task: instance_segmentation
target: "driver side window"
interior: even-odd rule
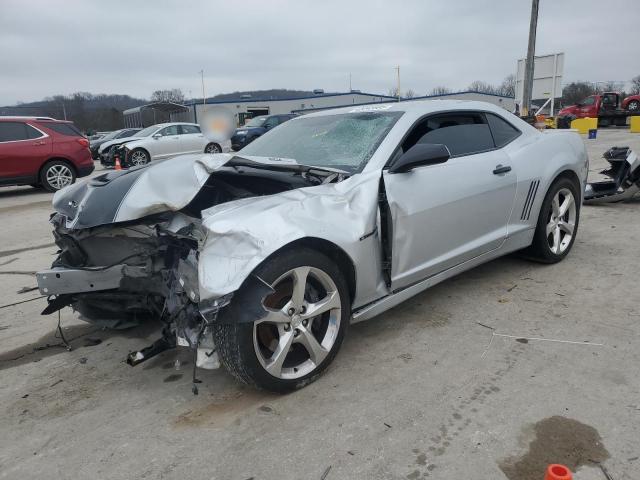
[[[591,96],[586,98],[581,102],[581,105],[585,106],[589,106],[594,104],[595,102],[595,98]]]
[[[494,149],[495,145],[485,117],[481,112],[456,112],[428,117],[416,125],[402,144],[402,152],[405,152],[418,143],[425,144],[444,144],[449,150],[452,157],[468,155]]]

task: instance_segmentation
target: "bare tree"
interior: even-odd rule
[[[467,88],[467,90],[473,91],[481,93],[492,94],[498,94],[499,88],[492,85],[486,82],[477,80],[470,84]]]
[[[175,89],[158,90],[154,91],[151,96],[151,102],[164,102],[183,103],[185,99],[183,92],[179,89],[173,88]]]
[[[416,96],[414,90],[410,89],[409,89],[407,90],[406,90],[403,96],[404,98],[409,99],[413,98]]]
[[[396,87],[391,87],[393,88],[389,88],[387,94],[392,97],[398,97],[398,88]]]
[[[516,78],[514,74],[511,74],[504,78],[499,88],[499,94],[508,97],[515,98]]]
[[[451,93],[451,91],[449,88],[442,86],[436,86],[431,90],[430,95],[442,95]]]
[[[562,101],[563,105],[573,105],[579,102],[585,98],[595,93],[596,91],[592,83],[580,81],[578,82],[573,82],[567,85],[563,88],[562,95]]]
[[[597,83],[595,89],[597,93],[610,92],[615,92],[620,91],[624,89],[624,82],[616,81],[607,81],[605,82],[601,82]]]
[[[640,75],[636,75],[631,81],[631,89],[630,93],[634,95],[640,94]]]

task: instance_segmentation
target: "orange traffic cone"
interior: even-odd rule
[[[544,479],[545,480],[572,480],[572,474],[570,470],[566,466],[558,464],[552,464],[547,467],[546,473]]]
[[[116,155],[115,158],[115,165],[114,169],[117,170],[122,170],[122,165],[121,167],[120,159],[119,155]]]

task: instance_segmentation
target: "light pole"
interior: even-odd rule
[[[397,92],[398,100],[396,101],[400,102],[401,100],[401,92],[400,73],[400,67],[399,65],[394,68],[397,70]]]
[[[200,72],[201,76],[202,90],[203,101],[203,105],[207,104],[206,103],[205,89],[204,80],[204,72],[202,69]]]
[[[523,104],[521,110],[521,116],[528,116],[530,113],[534,72],[535,47],[539,4],[539,0],[532,0],[532,4],[528,45],[523,86]]]

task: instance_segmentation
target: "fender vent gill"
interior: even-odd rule
[[[533,180],[530,184],[527,196],[524,205],[521,216],[521,220],[528,220],[530,216],[532,206],[534,202],[536,196],[540,181],[538,180]]]

